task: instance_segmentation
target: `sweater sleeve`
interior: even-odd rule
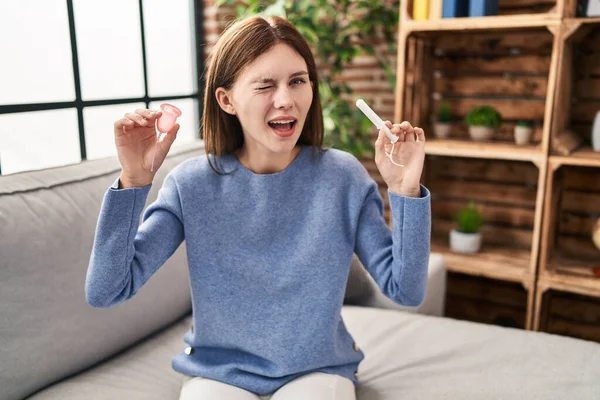
[[[149,205],[143,215],[141,225],[140,219],[151,185],[138,188],[118,189],[118,180],[108,189],[103,200],[97,224],[94,242],[86,277],[85,290],[88,304],[95,307],[109,307],[119,304],[132,297],[158,269],[176,250],[184,239],[183,219],[177,184],[175,178],[168,174],[155,202]]]
[[[409,306],[418,306],[424,300],[427,282],[430,247],[431,222],[430,195],[429,190],[421,184],[420,197],[409,197],[396,194],[388,190],[391,211],[392,229],[388,227],[383,216],[383,202],[375,182],[372,182],[362,206],[357,229],[356,254],[385,295],[399,304]]]

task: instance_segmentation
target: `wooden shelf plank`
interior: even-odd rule
[[[586,295],[600,296],[600,277],[595,276],[593,268],[600,267],[600,259],[595,259],[577,258],[563,254],[557,254],[550,262],[549,268],[540,270],[540,279],[545,282],[546,287],[564,291]]]
[[[587,296],[598,297],[600,296],[600,278],[594,277],[587,277],[575,275],[569,275],[553,271],[545,271],[538,277],[538,285],[544,289],[551,289],[573,293]]]
[[[557,27],[560,23],[560,17],[554,13],[542,13],[540,14],[532,14],[512,15],[477,17],[449,18],[436,20],[418,21],[408,19],[401,25],[401,29],[414,32],[435,31],[454,31],[477,30],[504,29],[535,27],[555,25]]]
[[[529,284],[532,277],[529,272],[530,252],[531,251],[498,246],[484,245],[479,253],[475,254],[460,254],[452,252],[449,248],[447,238],[433,237],[431,244],[431,251],[440,253],[444,256],[446,268],[451,271],[477,276],[481,276],[493,279]]]
[[[544,157],[541,147],[537,146],[519,146],[508,143],[498,142],[477,142],[469,140],[439,139],[426,139],[425,148],[426,154],[447,156],[492,159],[497,159],[538,162],[543,161]]]
[[[554,155],[550,156],[550,162],[554,165],[566,165],[581,166],[600,167],[600,152],[595,152],[591,147],[587,146],[573,152],[573,153],[567,156],[562,156]]]
[[[579,22],[585,24],[600,24],[600,17],[589,17],[585,18],[581,18],[567,19],[564,20],[568,21],[572,21]]]

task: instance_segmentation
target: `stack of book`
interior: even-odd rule
[[[494,15],[498,15],[498,0],[413,0],[413,20],[431,20],[443,18],[470,17],[478,17]]]

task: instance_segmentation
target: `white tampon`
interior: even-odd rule
[[[378,129],[383,130],[388,137],[392,143],[398,142],[398,137],[391,132],[389,128],[388,128],[380,117],[369,107],[363,99],[358,99],[356,102],[356,106],[364,113],[375,126]]]

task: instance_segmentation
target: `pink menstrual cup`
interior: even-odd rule
[[[168,132],[175,124],[178,117],[182,114],[180,110],[176,107],[170,104],[165,103],[160,105],[160,108],[162,112],[162,116],[158,119],[157,126],[159,132],[164,133]]]

